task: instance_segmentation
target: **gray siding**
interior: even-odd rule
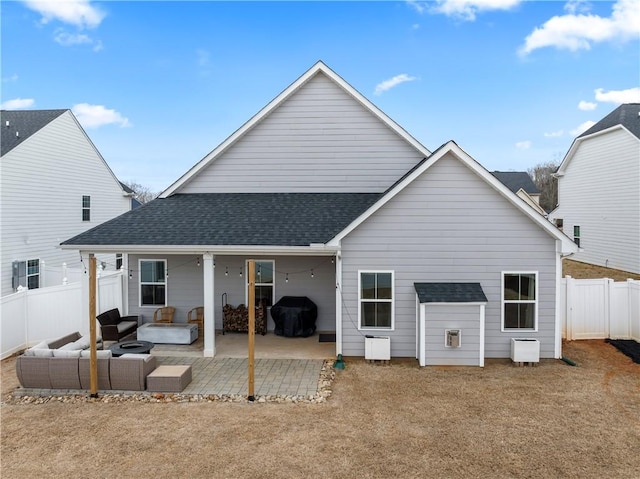
[[[426,365],[470,365],[475,366],[479,365],[480,337],[480,305],[433,305],[427,304],[425,318],[425,353]],[[461,333],[461,346],[457,348],[445,347],[445,332],[449,329],[459,329]]]
[[[640,274],[640,143],[636,137],[625,131],[617,130],[582,141],[568,165],[564,177],[559,178],[559,200],[560,210],[555,216],[564,219],[564,233],[573,238],[573,226],[579,224],[581,232],[581,247],[585,251],[574,254],[573,259]]]
[[[260,122],[181,189],[180,193],[246,192],[382,192],[422,159],[421,154],[323,73],[318,73],[302,86],[269,115]]]
[[[395,330],[383,334],[391,336],[392,356],[416,357],[416,312],[414,283],[432,281],[479,282],[487,297],[486,318],[485,357],[510,357],[510,337],[535,337],[541,341],[541,357],[553,357],[556,280],[555,273],[555,240],[453,156],[446,156],[430,168],[342,241],[343,275],[342,293],[344,302],[342,313],[344,355],[364,356],[364,335],[370,331],[357,331],[358,309],[357,275],[359,269],[395,270]],[[501,271],[539,271],[539,331],[534,333],[501,333]]]
[[[129,210],[131,200],[125,196],[117,180],[69,112],[65,112],[21,144],[2,157],[0,180],[0,226],[2,238],[1,291],[3,296],[13,292],[11,285],[12,261],[38,259],[46,261],[46,278],[60,281],[62,274],[62,263],[66,263],[69,268],[81,269],[80,256],[77,251],[62,250],[58,247],[61,242]],[[82,222],[82,195],[91,196],[91,221]],[[109,270],[115,268],[115,255],[98,255],[98,261],[107,261]]]
[[[274,302],[284,296],[307,296],[318,306],[318,319],[316,324],[318,331],[335,331],[335,266],[329,257],[262,257],[256,256],[252,259],[275,260],[275,277]],[[186,322],[188,312],[191,308],[203,305],[204,292],[202,268],[197,266],[197,256],[192,255],[188,256],[130,255],[130,268],[134,269],[134,277],[129,282],[129,313],[143,315],[143,322],[151,322],[156,307],[139,307],[139,282],[137,274],[138,260],[142,258],[168,260],[169,277],[167,284],[167,303],[177,309],[173,322]],[[245,288],[246,282],[245,257],[235,256],[215,256],[215,329],[222,329],[222,294],[227,292],[227,302],[233,306],[247,303]],[[274,323],[269,313],[268,328],[271,332],[274,328]],[[314,278],[310,277],[313,268]],[[285,281],[288,272],[289,282]],[[239,275],[242,267],[243,277]]]

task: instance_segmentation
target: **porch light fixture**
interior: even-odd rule
[[[133,279],[133,272],[131,269],[129,272],[129,279]]]
[[[201,265],[200,259],[198,256],[196,263],[199,268]]]
[[[226,266],[225,272],[225,276],[228,276],[228,266]]]
[[[243,276],[242,267],[240,267],[240,268],[239,276],[241,277]]]
[[[312,268],[311,271],[311,278],[314,278],[314,272]]]
[[[286,284],[287,283],[289,282],[288,273],[286,273],[285,280]]]

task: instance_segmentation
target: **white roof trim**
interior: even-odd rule
[[[425,157],[429,156],[431,152],[414,138],[410,134],[378,108],[321,61],[318,62],[251,118],[182,176],[158,196],[161,198],[165,198],[175,193],[231,146],[235,143],[258,123],[266,117],[309,80],[320,72],[326,75],[383,122],[391,129],[399,135]]]
[[[580,144],[584,141],[602,135],[607,134],[613,131],[620,129],[626,132],[640,143],[640,139],[637,137],[621,124],[617,124],[613,126],[603,130],[598,131],[586,136],[576,138],[572,143],[568,151],[554,176],[559,177],[563,176],[566,169],[573,157]]]
[[[521,187],[515,194],[520,197],[522,201],[526,203],[537,212],[542,215],[546,217],[547,215],[546,211],[538,204],[528,192]],[[521,194],[525,197],[520,196]],[[539,194],[536,196],[540,196]]]
[[[245,246],[195,245],[83,245],[59,245],[62,250],[77,250],[94,253],[126,253],[149,254],[201,254],[205,252],[220,255],[274,255],[305,256],[333,256],[339,250],[335,247],[279,246],[268,246],[254,245]]]
[[[469,168],[523,213],[530,218],[551,236],[562,243],[562,253],[573,253],[578,252],[578,248],[572,240],[534,210],[494,176],[471,157],[454,142],[450,141],[437,150],[421,165],[389,191],[380,199],[331,240],[327,242],[327,246],[338,246],[343,238],[349,234],[416,179],[442,158],[450,153]]]

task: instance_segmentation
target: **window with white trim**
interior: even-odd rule
[[[275,260],[255,260],[255,271],[254,275],[255,287],[255,304],[258,305],[261,300],[263,301],[265,306],[269,307],[273,305],[274,291],[274,282]],[[249,283],[249,276],[247,273],[247,287]],[[246,263],[246,270],[248,273],[248,260]],[[246,303],[248,303],[248,295],[246,298]],[[248,291],[248,286],[245,290]]]
[[[122,268],[123,264],[123,254],[121,253],[116,253],[115,257],[116,261],[115,265],[116,269],[116,270],[120,270]]]
[[[359,329],[393,329],[394,325],[394,271],[359,271],[359,278],[358,282],[359,288]]]
[[[503,330],[526,330],[537,331],[538,298],[538,272],[503,272],[502,277],[502,326]]]
[[[40,287],[40,259],[30,259],[32,260],[20,261],[14,261],[12,264],[12,286],[15,291],[20,287],[31,289],[36,289]]]
[[[84,195],[82,197],[82,221],[90,221],[90,196]]]
[[[574,225],[573,227],[573,231],[574,241],[577,246],[580,247],[580,241],[581,237],[580,226],[578,225]]]
[[[139,260],[140,284],[140,306],[166,306],[167,289],[167,264],[166,260]]]

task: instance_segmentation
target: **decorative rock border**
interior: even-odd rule
[[[131,402],[154,403],[219,402],[245,403],[252,404],[245,395],[219,395],[215,394],[207,395],[187,395],[179,393],[161,393],[141,392],[106,394],[102,394],[97,398],[93,398],[86,394],[67,394],[63,395],[48,393],[44,390],[42,395],[28,395],[24,389],[16,389],[4,398],[3,404],[44,404],[53,402],[70,403],[116,403]],[[335,378],[335,370],[333,366],[333,360],[325,360],[319,375],[317,391],[315,395],[302,396],[292,395],[275,395],[255,396],[253,403],[273,403],[294,404],[303,403],[318,404],[325,403],[332,394],[332,385]]]

